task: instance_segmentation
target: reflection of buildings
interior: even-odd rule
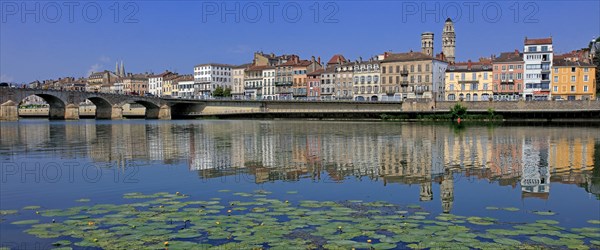
[[[442,211],[445,213],[450,213],[451,210],[453,205],[454,197],[454,179],[453,174],[451,170],[445,172],[443,178],[441,182],[440,187],[442,206]]]
[[[97,162],[124,163],[130,160],[159,161],[169,164],[187,162],[190,171],[198,171],[201,178],[212,178],[231,175],[243,175],[257,183],[280,181],[295,181],[306,177],[316,181],[327,180],[340,182],[350,178],[375,180],[381,178],[384,183],[418,184],[420,201],[434,200],[433,182],[440,182],[440,196],[444,211],[450,211],[453,204],[454,175],[472,176],[515,188],[519,185],[524,197],[548,197],[550,183],[576,184],[591,192],[599,192],[599,180],[590,177],[599,161],[595,157],[598,138],[597,128],[505,127],[470,127],[458,132],[450,127],[416,124],[285,121],[210,121],[183,123],[173,122],[147,122],[128,121],[111,123],[84,122],[78,123],[33,123],[16,126],[0,125],[0,149],[12,151],[24,147],[29,151],[51,151],[65,158],[87,157]]]

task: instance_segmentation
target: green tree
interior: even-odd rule
[[[221,86],[217,86],[217,87],[213,92],[213,97],[223,97],[224,95],[224,91],[222,87]]]
[[[450,110],[450,111],[453,120],[459,118],[464,118],[467,112],[467,108],[463,106],[460,103],[456,103]]]
[[[223,94],[224,97],[229,97],[233,96],[231,94],[231,88],[228,87],[224,89]]]

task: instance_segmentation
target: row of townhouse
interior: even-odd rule
[[[530,100],[588,100],[596,98],[597,81],[596,76],[596,66],[581,58],[570,54],[555,55],[553,51],[552,38],[531,39],[525,38],[524,45],[524,52],[503,52],[497,57],[493,57],[474,62],[455,63],[449,66],[446,72],[445,86],[446,100],[485,101],[492,99],[499,101]]]

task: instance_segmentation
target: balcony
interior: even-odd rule
[[[246,84],[245,89],[262,89],[262,86],[258,85],[247,85]]]
[[[508,80],[503,80],[499,83],[502,85],[514,85],[514,80],[512,79],[506,79]]]
[[[275,86],[292,86],[293,84],[290,80],[290,82],[285,81],[287,82],[275,82]]]
[[[404,80],[400,82],[400,85],[403,87],[407,87],[409,84],[410,83],[406,80]]]
[[[407,70],[401,70],[400,73],[402,76],[407,76],[409,73],[409,71]]]
[[[428,91],[424,90],[426,89],[420,88],[422,89],[415,89],[415,94],[422,94]]]

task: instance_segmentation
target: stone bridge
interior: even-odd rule
[[[429,100],[412,100],[401,102],[366,102],[344,101],[269,101],[172,99],[103,93],[15,88],[0,87],[0,120],[19,120],[19,106],[24,98],[33,95],[43,98],[49,105],[49,119],[79,120],[79,104],[88,100],[96,105],[96,119],[123,119],[123,110],[122,106],[128,103],[136,103],[145,106],[145,118],[152,119],[190,118],[208,116],[236,118],[351,118],[370,118],[379,119],[382,114],[408,116],[412,118],[422,114],[433,114],[446,113],[458,102],[436,102]],[[596,100],[586,101],[535,101],[527,102],[523,101],[513,102],[465,102],[461,104],[467,107],[470,113],[486,113],[490,109],[507,118],[518,118],[527,119],[531,118],[552,119],[558,118],[571,119],[575,118],[600,119],[600,101]]]
[[[49,119],[56,119],[75,120],[79,119],[79,105],[87,100],[91,101],[96,107],[96,119],[122,119],[123,113],[122,106],[128,103],[137,103],[143,105],[146,109],[145,116],[150,119],[171,119],[169,103],[162,99],[150,97],[121,95],[117,94],[88,92],[70,91],[48,90],[23,88],[14,88],[0,87],[0,120],[18,120],[18,107],[25,98],[33,95],[38,96],[44,100],[49,104]]]

